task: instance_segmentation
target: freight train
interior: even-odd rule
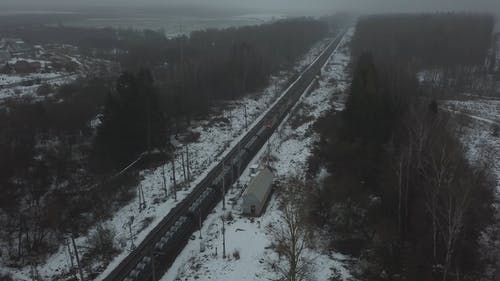
[[[335,49],[339,46],[345,32],[344,30],[328,45],[318,58],[301,73],[296,78],[285,91],[281,98],[277,100],[249,131],[223,158],[205,177],[186,198],[179,202],[161,222],[150,232],[140,245],[121,262],[104,280],[109,281],[122,281],[159,280],[189,240],[192,233],[200,227],[200,222],[205,219],[215,206],[222,198],[223,189],[233,184],[240,175],[242,171],[261,148],[297,102],[302,95],[316,79],[322,68]]]

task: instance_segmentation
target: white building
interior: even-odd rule
[[[272,189],[274,175],[268,168],[264,168],[255,176],[251,180],[249,184],[247,189],[243,195],[242,204],[242,212],[247,215],[252,216],[260,216],[264,208],[271,193]]]

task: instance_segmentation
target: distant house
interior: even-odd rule
[[[31,72],[30,69],[30,64],[26,61],[23,60],[21,61],[22,60],[18,61],[14,64],[14,71],[19,74],[26,74]]]
[[[30,67],[33,73],[34,72],[39,72],[41,70],[42,66],[42,64],[40,62],[36,61],[31,61],[33,62],[29,62]]]
[[[242,206],[242,210],[244,214],[251,216],[260,216],[271,193],[274,175],[268,168],[263,168],[257,175],[253,177],[249,184],[247,189],[243,195]]]
[[[13,56],[24,55],[31,53],[33,49],[21,39],[19,38],[3,38],[0,42],[0,49],[7,51]]]
[[[0,50],[0,65],[3,65],[7,63],[11,58],[11,56],[9,52],[5,50]]]
[[[13,67],[15,72],[18,74],[25,74],[39,72],[41,69],[41,63],[39,62],[32,62],[34,61],[29,62],[25,60],[17,60]]]

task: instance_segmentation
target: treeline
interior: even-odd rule
[[[465,158],[464,150],[457,137],[457,128],[446,112],[440,111],[434,101],[419,99],[420,91],[414,74],[405,68],[376,65],[370,54],[364,54],[357,61],[345,110],[340,113],[331,113],[316,124],[321,136],[311,160],[310,170],[313,175],[323,166],[330,173],[321,184],[320,188],[312,190],[309,200],[309,219],[317,225],[324,225],[332,234],[331,248],[360,257],[360,278],[364,280],[471,280],[478,280],[483,274],[483,265],[479,244],[482,232],[491,223],[493,216],[494,184],[485,168],[471,166]]]
[[[188,121],[198,114],[206,111],[213,100],[222,99],[233,99],[241,96],[246,93],[257,91],[266,85],[271,74],[289,67],[316,42],[327,34],[327,27],[324,22],[308,19],[298,19],[277,22],[260,26],[233,28],[220,31],[212,30],[193,32],[189,38],[179,38],[175,48],[177,56],[169,61],[168,67],[156,72],[156,78],[161,89],[162,99],[172,108],[168,111],[173,113],[175,120],[184,119]],[[141,57],[137,52],[137,58]]]
[[[150,69],[160,94],[160,101],[173,116],[175,122],[189,121],[197,115],[206,113],[211,102],[218,99],[233,99],[262,88],[267,84],[270,75],[290,66],[316,42],[325,36],[329,29],[329,25],[324,21],[307,18],[298,18],[279,21],[263,25],[217,30],[196,31],[189,35],[169,39],[160,31],[104,28],[100,29],[54,26],[38,26],[16,29],[15,34],[34,44],[53,43],[77,45],[81,52],[88,55],[118,61],[125,71],[136,72],[143,68]],[[330,19],[330,29],[335,29],[338,22]]]
[[[353,39],[352,46],[352,54],[354,58],[358,57],[363,53],[367,51],[371,52],[376,62],[402,62],[414,64],[418,67],[427,69],[435,67],[450,67],[472,65],[484,65],[492,40],[492,33],[494,26],[494,20],[493,16],[477,14],[458,14],[450,13],[448,14],[397,15],[384,15],[368,16],[360,19],[356,27],[356,35]]]
[[[310,19],[295,19],[257,26],[193,32],[190,37],[181,37],[167,41],[173,53],[157,51],[166,57],[159,58],[151,48],[160,48],[161,45],[148,44],[146,40],[136,49],[132,49],[126,54],[125,63],[130,71],[124,74],[118,81],[118,86],[107,102],[102,126],[97,137],[97,149],[103,149],[110,160],[97,159],[96,163],[109,162],[108,167],[120,167],[137,157],[148,148],[169,150],[165,137],[167,133],[176,133],[193,119],[207,113],[212,103],[222,99],[233,99],[248,93],[257,91],[267,85],[271,74],[290,66],[316,42],[325,35],[327,28],[326,23]],[[138,123],[137,120],[150,115],[154,115],[148,123]],[[117,106],[121,103],[133,105],[135,109],[125,110],[126,106]],[[165,141],[161,145],[157,142],[149,143],[154,139]],[[141,65],[150,67],[150,75]],[[167,60],[167,64],[157,65],[163,60]],[[158,123],[154,129],[147,126],[153,126],[152,122]],[[150,99],[149,105],[143,104]],[[149,77],[143,82],[145,75]],[[151,130],[146,134],[147,128]],[[154,105],[154,109],[149,106]]]

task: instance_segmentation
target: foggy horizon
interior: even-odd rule
[[[373,13],[382,13],[441,12],[484,12],[496,14],[500,14],[500,2],[493,0],[424,0],[420,1],[400,0],[312,0],[308,1],[298,0],[256,0],[251,2],[239,0],[213,0],[209,3],[201,0],[170,0],[166,1],[158,0],[147,0],[139,2],[130,0],[105,0],[101,1],[91,0],[83,2],[78,0],[5,0],[0,3],[0,8],[5,12],[14,11],[25,12],[48,11],[59,11],[78,12],[102,8],[107,10],[117,8],[132,10],[144,10],[156,8],[164,9],[177,8],[199,12],[208,11],[212,12],[253,13],[286,13],[292,15],[320,15],[338,12]]]

